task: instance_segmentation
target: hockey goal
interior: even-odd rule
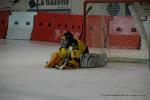
[[[146,2],[143,1],[145,0],[85,0],[84,5],[84,12],[83,10],[84,15],[83,32],[84,42],[90,47],[90,51],[93,53],[99,53],[104,52],[107,54],[109,62],[129,62],[144,63],[148,63],[149,61],[149,37],[150,31],[146,33],[146,30],[144,26],[144,21],[148,21],[147,19],[149,18],[150,14],[150,4]]]

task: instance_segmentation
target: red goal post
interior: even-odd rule
[[[127,3],[140,2],[150,2],[150,1],[144,0],[85,0],[83,6],[83,33],[84,41],[85,43],[86,33],[86,20],[87,10],[86,12],[87,8],[87,4],[90,3],[115,3],[113,2],[122,3]]]
[[[139,50],[127,49],[119,49],[115,50],[117,49],[103,48],[106,50],[104,50],[107,54],[110,60],[112,61],[116,61],[131,62],[147,62],[149,59],[148,54],[149,56],[149,51],[140,49]],[[83,40],[86,45],[87,40],[86,42],[87,36],[87,29],[86,29],[88,24],[87,21],[88,11],[90,11],[89,7],[88,9],[88,4],[99,3],[132,3],[139,2],[143,3],[141,2],[146,2],[150,3],[150,1],[146,0],[85,0],[83,6]],[[93,52],[99,53],[101,48],[97,49],[97,48],[95,49],[94,47],[94,50],[92,49]],[[94,40],[94,43],[98,43],[98,41]],[[90,37],[89,35],[88,37]],[[91,39],[90,41],[92,41]]]

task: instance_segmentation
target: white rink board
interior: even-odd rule
[[[10,39],[25,39],[29,40],[31,36],[32,28],[33,30],[33,25],[34,15],[38,14],[35,12],[12,12],[12,15],[9,16],[9,22],[8,26],[7,37],[5,38]]]

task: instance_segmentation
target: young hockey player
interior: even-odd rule
[[[51,58],[47,64],[46,64],[45,68],[56,68],[63,69],[63,68],[67,69],[71,69],[80,68],[80,56],[85,55],[83,54],[89,53],[88,48],[85,44],[78,39],[74,38],[74,37],[71,32],[67,31],[69,32],[64,33],[61,37],[61,45],[58,51],[52,54]]]

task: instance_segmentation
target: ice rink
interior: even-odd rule
[[[150,100],[150,72],[147,64],[131,63],[109,63],[105,66],[101,68],[82,69],[70,70],[44,69],[45,62],[50,58],[51,53],[57,50],[60,44],[51,43],[47,42],[26,41],[20,40],[0,40],[0,100]]]

